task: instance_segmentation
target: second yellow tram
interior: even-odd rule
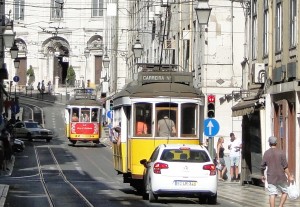
[[[101,101],[97,97],[94,89],[86,88],[80,88],[78,89],[74,89],[72,96],[68,102],[65,111],[65,121],[66,135],[69,141],[74,145],[78,142],[92,142],[96,144],[100,143],[101,132],[102,122],[101,118],[103,105]]]

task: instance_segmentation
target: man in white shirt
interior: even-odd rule
[[[238,183],[239,179],[239,168],[240,158],[241,154],[240,153],[242,146],[242,144],[240,140],[235,137],[234,133],[230,133],[230,145],[229,143],[228,148],[230,151],[229,158],[230,156],[230,169],[231,181],[232,181],[236,180]]]

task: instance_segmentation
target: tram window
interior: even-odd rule
[[[94,122],[98,122],[98,109],[97,108],[93,108],[92,111],[91,121]]]
[[[187,104],[182,104],[182,108],[181,117],[182,118],[181,123],[182,123],[181,126],[182,136],[196,136],[197,128],[197,118],[196,120],[197,114],[197,106],[198,105],[189,103]]]
[[[177,104],[172,107],[167,106],[165,107],[156,107],[157,113],[157,128],[158,136],[162,137],[177,136]]]
[[[152,132],[152,109],[152,104],[146,103],[136,103],[135,106],[135,118],[134,123],[135,123],[134,127],[134,131],[136,136],[151,136]]]
[[[81,109],[81,117],[80,118],[81,122],[90,122],[90,109],[88,108],[83,108],[85,109]]]
[[[77,108],[73,108],[72,111],[72,122],[78,122],[79,120],[78,116],[79,114],[79,109]]]

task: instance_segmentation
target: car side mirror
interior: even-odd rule
[[[141,164],[145,167],[147,167],[147,160],[146,159],[142,159],[141,161],[140,159],[140,164]]]

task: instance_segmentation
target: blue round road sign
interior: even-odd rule
[[[218,122],[214,119],[212,119],[208,118],[210,119],[205,119],[204,122],[204,135],[207,136],[212,137],[216,135],[219,131],[220,127]]]
[[[111,119],[113,118],[113,110],[112,112],[111,110],[107,112],[107,117]]]
[[[19,76],[14,76],[13,79],[14,82],[19,82]]]

